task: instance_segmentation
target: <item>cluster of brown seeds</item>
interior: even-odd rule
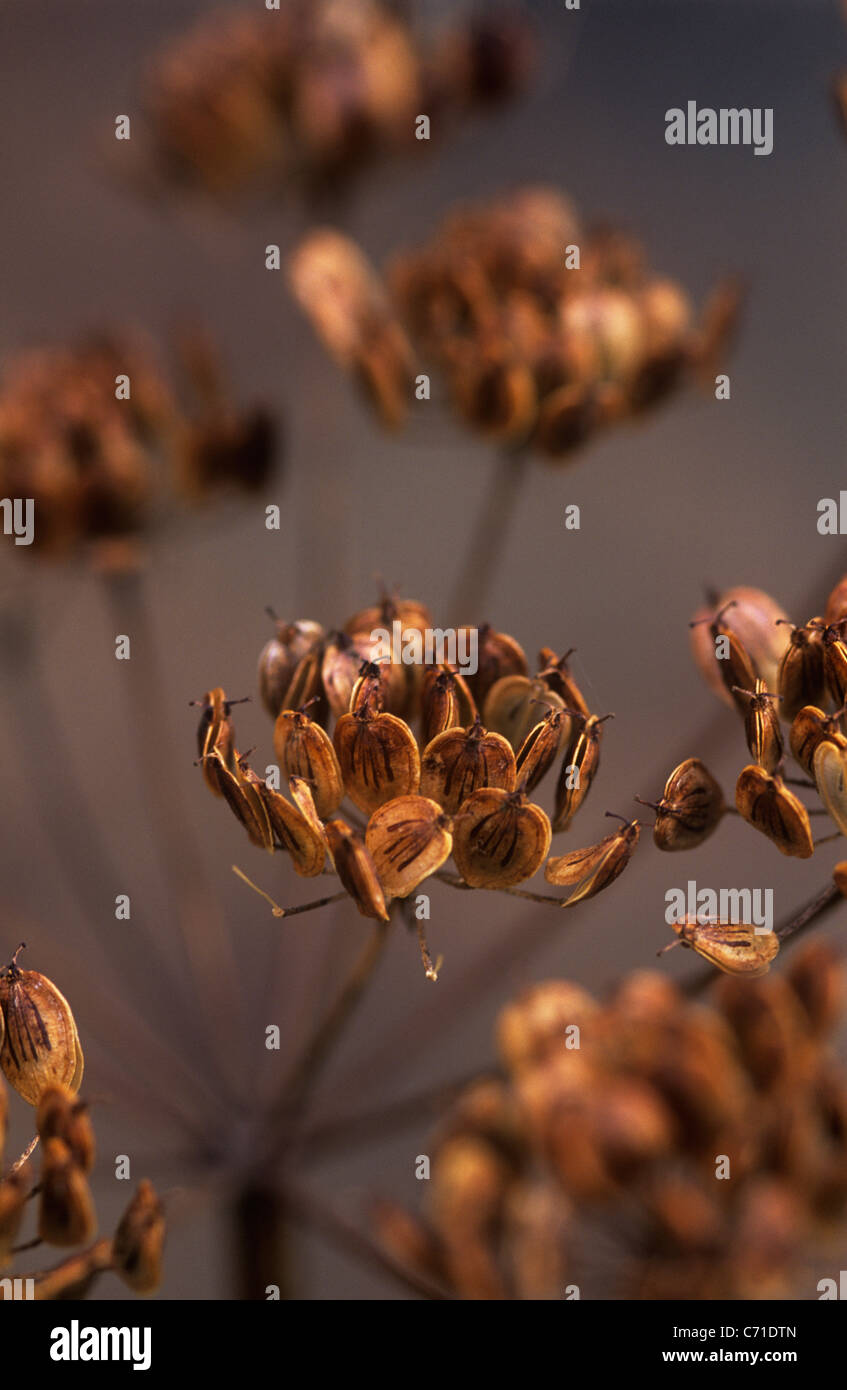
[[[194,186],[216,195],[230,194],[260,179],[316,190],[344,183],[380,157],[427,147],[416,140],[416,118],[426,112],[435,142],[467,111],[509,99],[524,85],[532,65],[532,44],[524,18],[505,11],[462,19],[429,38],[417,32],[395,5],[379,0],[281,0],[274,14],[253,7],[206,18],[165,52],[148,75],[146,98],[156,167],[164,178]]]
[[[392,1254],[457,1298],[476,1299],[816,1297],[817,1272],[810,1280],[803,1259],[825,1246],[847,1206],[847,1078],[826,1044],[844,1004],[844,972],[827,946],[814,943],[799,953],[787,975],[763,980],[722,980],[710,1008],[690,1003],[665,977],[642,971],[629,976],[605,1005],[571,982],[554,980],[530,988],[502,1010],[497,1029],[503,1072],[470,1085],[454,1104],[437,1133],[423,1216],[383,1201],[376,1210],[376,1229]]]
[[[275,450],[275,427],[263,408],[238,409],[231,403],[212,346],[197,334],[184,342],[184,356],[196,401],[184,408],[170,388],[149,344],[126,336],[99,338],[68,349],[41,349],[21,354],[7,366],[0,384],[0,494],[34,500],[33,549],[61,554],[84,542],[108,543],[135,535],[149,525],[154,504],[170,489],[194,500],[227,483],[255,489],[269,477]]]
[[[486,204],[474,205],[453,214],[423,249],[398,257],[383,281],[352,240],[326,228],[309,233],[290,260],[291,288],[333,358],[358,380],[386,426],[403,427],[415,401],[417,377],[433,363],[444,375],[451,404],[465,424],[483,437],[511,448],[528,446],[554,458],[567,453],[598,430],[640,413],[674,389],[688,370],[706,371],[725,349],[738,314],[739,291],[728,283],[715,292],[698,325],[688,296],[675,282],[654,276],[645,266],[642,248],[629,237],[610,231],[585,232],[569,202],[553,189],[528,187]],[[579,247],[580,268],[568,267],[568,251]]]
[[[20,968],[16,962],[21,948],[0,975],[0,1068],[11,1086],[36,1110],[36,1140],[0,1179],[0,1270],[6,1270],[13,1261],[31,1200],[37,1213],[35,1242],[62,1248],[84,1245],[96,1236],[97,1220],[88,1180],[95,1163],[95,1141],[87,1105],[77,1095],[83,1072],[83,1056],[71,1008],[54,984],[39,972]],[[137,1293],[152,1292],[160,1281],[165,1216],[151,1184],[142,1182],[111,1239],[100,1240],[54,1269],[34,1275],[35,1299],[82,1297],[97,1275],[111,1268]],[[0,1084],[0,1160],[5,1146],[8,1101],[5,1087]],[[33,1178],[30,1155],[41,1142],[41,1165],[37,1184]]]
[[[456,887],[513,890],[544,866],[547,882],[572,889],[562,905],[584,900],[615,881],[638,842],[638,822],[628,822],[598,845],[548,860],[552,834],[570,827],[597,774],[605,718],[592,715],[568,667],[568,657],[543,648],[536,675],[531,677],[526,656],[516,640],[487,626],[460,630],[456,640],[476,638],[477,671],[464,675],[458,666],[418,660],[375,659],[379,634],[397,629],[404,650],[410,643],[423,653],[425,634],[434,632],[430,613],[416,601],[387,599],[354,615],[340,630],[328,633],[316,622],[281,623],[259,657],[259,683],[263,703],[273,719],[279,786],[259,777],[237,751],[230,704],[220,688],[203,698],[198,743],[203,776],[212,792],[226,800],[256,846],[289,852],[296,874],[309,877],[324,873],[327,859],[363,916],[386,920],[392,901],[405,899],[434,873]],[[560,765],[551,815],[529,797],[556,762]],[[451,854],[459,877],[442,872]],[[345,797],[352,809],[339,814]]]

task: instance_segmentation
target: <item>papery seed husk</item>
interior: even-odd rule
[[[199,758],[206,784],[215,796],[220,798],[223,794],[212,754],[217,753],[224,766],[235,773],[235,751],[234,732],[223,688],[218,687],[206,693],[203,698],[201,716],[197,734]]]
[[[351,699],[365,659],[364,645],[356,642],[344,632],[329,636],[325,644],[321,672],[324,691],[332,714],[336,719],[351,709]]]
[[[484,704],[483,719],[484,726],[506,737],[516,754],[539,721],[539,717],[545,708],[565,710],[561,698],[548,688],[543,681],[522,676],[507,676],[495,683],[489,691]]]
[[[285,708],[278,717],[274,729],[274,746],[275,754],[284,778],[300,777],[309,782],[319,816],[323,819],[333,814],[343,800],[344,788],[341,771],[332,741],[322,728],[300,711]]]
[[[388,663],[377,663],[367,660],[362,662],[351,690],[348,706],[342,713],[356,713],[363,712],[371,715],[386,712],[390,699],[390,687],[392,683],[392,665]]]
[[[284,696],[281,709],[277,717],[277,722],[283,714],[301,710],[308,705],[310,722],[317,727],[323,728],[328,723],[329,703],[323,684],[323,668],[324,646],[320,641],[314,645],[303,657],[296,667]]]
[[[329,821],[325,827],[328,846],[341,884],[351,897],[362,915],[377,920],[387,921],[389,917],[383,892],[372,857],[361,838],[341,819]]]
[[[276,635],[267,642],[260,655],[258,665],[258,684],[263,706],[274,720],[282,709],[296,669],[302,660],[315,645],[321,643],[325,635],[323,627],[318,623],[308,620],[289,623],[277,623]]]
[[[453,854],[456,865],[465,882],[475,888],[494,888],[511,886],[531,877],[541,866],[549,851],[551,832],[549,819],[541,808],[529,802],[519,793],[493,788],[482,788],[473,793],[463,804],[454,824]]]
[[[552,649],[545,647],[539,652],[539,669],[538,678],[561,698],[566,708],[588,716],[589,708],[567,664],[567,657],[570,652],[558,659]]]
[[[61,1247],[79,1245],[91,1239],[96,1231],[96,1220],[92,1198],[84,1173],[75,1161],[68,1146],[59,1138],[49,1138],[43,1145],[43,1158],[40,1179],[38,1230],[39,1237],[47,1243]]]
[[[260,847],[273,852],[273,833],[264,795],[266,789],[265,782],[249,766],[244,759],[238,759],[237,766],[239,777],[240,789],[249,805],[251,814],[251,824],[258,833],[259,838],[254,840]],[[248,827],[248,834],[254,839],[249,826]]]
[[[423,796],[400,796],[385,804],[370,817],[365,835],[365,844],[371,855],[387,901],[394,897],[405,898],[420,883],[441,867],[452,851],[452,837],[449,820],[438,803]]]
[[[369,815],[394,797],[413,794],[418,791],[420,776],[420,759],[417,744],[407,724],[396,716],[386,713],[369,716],[365,710],[357,714],[344,715],[337,723],[334,734],[334,742],[345,791],[354,804]]]
[[[808,626],[792,629],[789,644],[782,658],[778,669],[777,689],[781,697],[780,706],[780,716],[791,723],[803,707],[809,705],[818,706],[824,701],[825,685],[822,642],[820,631]],[[818,618],[811,622],[821,622]]]
[[[842,630],[840,626],[826,628],[822,635],[824,673],[826,686],[837,707],[841,708],[847,701],[847,646],[841,636]]]
[[[68,1002],[52,982],[37,971],[24,970],[13,963],[0,973],[0,1006],[5,1017],[6,1029],[0,1054],[0,1066],[10,1085],[31,1105],[36,1105],[44,1089],[49,1085],[58,1084],[77,1090],[82,1079],[83,1059],[73,1015]]]
[[[261,848],[270,851],[273,847],[273,839],[267,812],[256,789],[250,782],[239,766],[234,774],[227,769],[218,753],[214,753],[207,761],[214,767],[217,784],[228,805],[246,831],[251,842]]]
[[[52,1138],[60,1139],[65,1143],[75,1163],[86,1175],[93,1170],[96,1149],[94,1134],[87,1105],[78,1099],[77,1095],[66,1086],[49,1086],[42,1092],[37,1106],[36,1125],[38,1136],[43,1143]]]
[[[164,1209],[151,1183],[146,1179],[142,1179],[116,1230],[112,1245],[113,1267],[120,1278],[137,1293],[146,1294],[155,1291],[161,1281],[162,1258],[166,1228]]]
[[[771,775],[777,771],[783,756],[783,745],[776,700],[769,698],[763,681],[757,680],[745,714],[745,731],[749,752],[757,764]]]
[[[820,795],[823,802],[842,834],[847,835],[847,751],[832,742],[824,741],[816,749],[813,760],[813,774]]]
[[[582,1031],[598,1014],[600,1008],[591,995],[580,986],[566,980],[555,979],[529,986],[503,1008],[497,1020],[497,1037],[498,1051],[511,1072],[533,1069],[552,1056],[560,1055],[567,1028],[574,1025]]]
[[[753,925],[718,922],[704,924],[686,918],[682,923],[673,923],[673,928],[683,942],[725,973],[756,977],[766,974],[779,949],[779,939],[773,931],[758,933]]]
[[[314,814],[314,819],[307,818],[299,806],[293,806],[280,792],[261,782],[261,795],[274,837],[290,854],[295,872],[302,877],[314,877],[322,872],[326,856],[326,840],[324,830],[316,814],[309,785],[301,779],[292,779],[292,784],[296,781],[302,790],[302,795],[308,794]]]
[[[770,776],[757,766],[749,765],[742,770],[736,785],[736,806],[740,814],[747,822],[767,836],[784,855],[808,859],[813,854],[814,848],[808,813],[800,800],[777,778]]]
[[[817,749],[823,742],[831,742],[841,749],[847,749],[847,740],[840,730],[837,718],[826,714],[822,709],[811,706],[805,706],[798,713],[792,723],[789,736],[789,742],[792,753],[798,763],[808,776],[814,777],[814,756]]]
[[[572,852],[567,855],[549,859],[545,867],[545,880],[554,885],[574,885],[574,891],[563,905],[569,906],[592,897],[613,882],[625,869],[638,843],[641,830],[636,820],[589,848]]]
[[[571,718],[562,710],[553,709],[527,734],[517,753],[516,762],[516,780],[529,793],[540,783],[555,760],[564,743],[568,741],[571,728]]]
[[[477,707],[469,686],[461,673],[445,665],[429,667],[424,672],[421,687],[422,746],[426,746],[434,737],[452,727],[469,727],[477,717]]]
[[[724,813],[724,800],[722,790],[703,763],[698,758],[688,758],[677,766],[668,777],[661,800],[656,807],[657,816],[653,832],[654,842],[659,850],[674,851],[694,848],[703,842],[714,830],[720,822]]]
[[[712,690],[727,704],[738,704],[738,698],[731,694],[731,684],[752,690],[757,676],[764,680],[769,690],[776,690],[779,663],[790,641],[790,626],[777,620],[787,620],[787,615],[771,596],[761,590],[745,586],[736,586],[721,593],[713,606],[699,609],[692,618],[697,625],[690,628],[690,641],[695,662]],[[741,648],[741,657],[736,646],[737,669],[731,679],[727,670],[733,663],[731,659],[718,660],[715,651],[715,630],[722,634],[732,634]]]
[[[489,624],[483,624],[477,630],[477,671],[467,676],[467,684],[480,710],[491,687],[499,680],[509,675],[528,676],[528,664],[525,654],[519,644],[509,635],[495,631]],[[474,630],[462,628],[459,632]],[[457,644],[460,637],[457,632]]]
[[[511,353],[492,344],[479,351],[476,344],[452,379],[453,397],[458,412],[487,439],[501,443],[518,442],[526,438],[536,418],[538,402],[534,377],[530,368]]]
[[[590,716],[571,733],[571,740],[563,758],[556,790],[553,830],[557,832],[567,829],[587,796],[599,766],[602,725],[597,716]],[[571,778],[570,767],[578,770],[578,784],[568,785]]]
[[[467,729],[450,729],[437,736],[427,745],[422,756],[420,786],[421,794],[434,800],[449,814],[455,814],[468,796],[481,787],[494,787],[511,792],[515,786],[515,757],[510,744],[501,735],[486,731],[478,720]]]

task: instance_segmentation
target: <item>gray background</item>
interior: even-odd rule
[[[817,611],[847,559],[843,540],[816,535],[816,500],[844,487],[845,283],[843,264],[847,146],[834,118],[828,85],[847,60],[847,31],[835,3],[585,0],[579,17],[552,1],[535,7],[545,38],[542,77],[531,97],[495,120],[474,122],[447,144],[368,180],[351,208],[349,224],[378,262],[396,247],[422,240],[457,196],[487,195],[526,179],[564,187],[587,217],[616,219],[646,241],[652,266],[680,279],[699,300],[727,269],[749,276],[751,293],[726,404],[689,390],[636,427],[608,434],[564,469],[532,466],[499,558],[484,618],[519,638],[532,659],[540,644],[579,647],[576,670],[593,709],[618,715],[606,732],[601,773],[570,844],[605,834],[604,810],[629,811],[632,794],[657,795],[669,768],[689,753],[703,756],[730,792],[744,753],[740,730],[700,683],[688,655],[686,622],[706,586],[746,582],[770,589],[799,622]],[[234,695],[255,694],[255,658],[269,631],[263,607],[335,624],[373,597],[377,574],[441,615],[494,461],[434,410],[409,441],[384,438],[322,353],[264,260],[265,243],[290,244],[305,214],[282,202],[222,211],[190,199],[154,207],[114,179],[113,116],[137,111],[139,68],[158,44],[213,7],[177,0],[6,3],[0,4],[0,129],[2,136],[0,355],[75,336],[86,327],[131,322],[164,337],[178,312],[199,308],[222,341],[238,390],[286,413],[289,435],[287,475],[256,502],[231,501],[169,524],[151,543],[147,593],[164,676],[164,707],[156,709],[178,822],[201,840],[206,875],[238,964],[208,926],[215,1035],[244,1106],[287,1063],[316,1000],[325,945],[333,942],[336,973],[365,937],[366,925],[347,908],[278,925],[228,870],[235,861],[285,903],[309,896],[290,872],[253,851],[192,768],[194,716],[187,702],[218,682]],[[19,727],[37,711],[28,685],[12,686],[19,708],[0,724],[7,815],[0,850],[4,903],[1,955],[26,936],[30,963],[48,972],[72,999],[86,1047],[102,1157],[95,1189],[105,1230],[127,1197],[111,1177],[111,1155],[125,1152],[171,1194],[172,1229],[163,1296],[227,1297],[226,1183],[204,1184],[205,1168],[161,1103],[198,1116],[207,1141],[250,1150],[250,1125],[225,1119],[231,1105],[216,1081],[206,1096],[189,1069],[209,1078],[213,1044],[203,1032],[132,749],[124,675],[112,653],[116,622],[86,567],[42,564],[36,556],[4,554],[4,601],[33,625],[43,679],[122,880],[116,889],[91,863],[89,912],[76,906],[46,832],[45,802],[57,793],[48,770],[29,761]],[[430,943],[447,958],[437,987],[424,981],[413,941],[398,936],[322,1093],[321,1114],[370,1105],[492,1060],[491,1027],[500,1004],[523,983],[556,971],[602,989],[631,967],[650,966],[665,939],[664,892],[694,876],[704,885],[773,886],[778,917],[821,887],[838,852],[824,848],[813,862],[784,861],[767,841],[730,822],[698,853],[673,859],[655,853],[648,837],[619,886],[566,918],[495,896],[434,893]],[[410,1130],[346,1152],[305,1176],[350,1212],[373,1190],[416,1202],[413,1156],[425,1149],[431,1114]],[[663,141],[665,109],[687,102],[774,107],[774,151],[669,148]],[[398,1290],[319,1243],[299,1239],[292,1254],[299,1292],[311,1297],[396,1297]],[[127,947],[126,934],[152,932],[186,984],[183,1007]],[[239,742],[271,761],[270,725],[257,702],[238,712]],[[498,941],[522,929],[527,949],[492,981],[482,973]],[[267,1022],[281,1024],[287,1050],[257,1074]],[[133,922],[114,921],[113,892],[132,894]],[[267,501],[283,507],[283,530],[268,533],[261,522]],[[682,978],[694,962],[677,951],[660,968]],[[14,1100],[14,1140],[26,1141],[29,1117]],[[582,531],[564,531],[565,506],[581,505]]]

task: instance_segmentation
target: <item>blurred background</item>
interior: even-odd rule
[[[72,341],[88,329],[133,324],[163,341],[180,315],[200,312],[221,345],[237,392],[285,416],[286,468],[254,499],[231,498],[164,524],[147,542],[146,613],[137,659],[155,642],[162,700],[154,715],[176,822],[200,842],[200,863],[223,927],[210,927],[200,968],[216,981],[205,1032],[137,755],[129,672],[113,657],[117,618],[91,569],[3,546],[3,611],[26,620],[37,651],[25,673],[8,649],[0,739],[4,792],[2,956],[26,939],[28,964],[50,975],[72,1002],[86,1053],[101,1155],[94,1186],[104,1231],[129,1197],[111,1173],[119,1152],[169,1196],[171,1224],[162,1297],[215,1299],[233,1296],[227,1184],[206,1184],[206,1167],[180,1126],[186,1113],[236,1155],[251,1137],[207,1078],[210,1038],[218,1037],[235,1092],[266,1094],[291,1059],[317,1002],[365,938],[366,925],[348,905],[279,924],[229,870],[236,862],[284,904],[310,897],[286,867],[255,852],[193,768],[195,715],[188,705],[215,684],[254,701],[236,711],[239,740],[259,769],[272,760],[271,725],[256,698],[255,660],[272,627],[264,610],[335,626],[376,597],[377,578],[428,605],[439,623],[492,474],[494,457],[437,410],[407,438],[386,437],[321,349],[264,256],[268,242],[289,248],[310,217],[294,200],[269,196],[225,209],[195,196],[149,200],[120,178],[114,116],[137,113],[143,64],[211,6],[182,0],[118,6],[108,0],[0,3],[0,119],[4,197],[0,206],[0,373],[22,348]],[[540,37],[541,70],[526,96],[495,115],[467,121],[443,144],[377,170],[356,186],[346,224],[376,262],[426,239],[452,203],[532,181],[564,189],[588,221],[608,219],[644,240],[652,267],[682,282],[699,304],[722,273],[739,272],[750,286],[743,326],[730,363],[731,401],[686,389],[637,424],[610,431],[559,468],[534,459],[502,545],[484,611],[468,616],[515,635],[532,659],[541,645],[578,648],[573,669],[593,710],[617,714],[605,735],[602,768],[578,827],[585,844],[606,834],[605,810],[631,814],[633,794],[654,798],[681,757],[700,755],[729,792],[745,757],[740,727],[703,686],[689,658],[687,622],[707,588],[746,583],[770,590],[798,623],[819,612],[847,561],[844,539],[816,534],[817,501],[844,488],[847,148],[829,97],[832,77],[847,64],[847,28],[837,4],[814,0],[585,0],[579,13],[542,0],[528,7]],[[764,838],[730,820],[696,855],[660,856],[647,838],[621,884],[565,919],[513,900],[433,890],[430,946],[446,958],[438,985],[425,981],[414,940],[398,930],[362,1011],[322,1083],[315,1119],[352,1113],[491,1063],[496,1011],[524,983],[558,973],[601,991],[666,945],[664,892],[685,884],[773,886],[777,921],[823,886],[839,851],[827,846],[810,862],[784,860]],[[435,1111],[428,1107],[413,1125],[340,1148],[306,1177],[354,1216],[369,1192],[416,1203],[415,1155],[426,1151]],[[675,148],[664,144],[665,109],[687,103],[774,108],[774,153],[765,159],[744,148]],[[57,821],[72,827],[78,811],[50,775],[50,740],[31,758],[49,709],[115,871],[102,877],[103,854],[86,866],[88,895],[72,894],[55,843]],[[403,1298],[403,1290],[318,1238],[296,1233],[289,1256],[296,1292],[306,1298]],[[519,931],[527,942],[492,979],[491,952]],[[14,1100],[12,1149],[32,1133],[27,1108]],[[692,956],[675,951],[659,967],[680,979],[696,969]],[[173,991],[145,952],[154,940],[175,973]],[[265,1024],[281,1025],[283,1052],[264,1056]],[[132,920],[115,921],[114,895],[131,895]],[[565,507],[581,506],[581,531],[564,530]],[[267,504],[281,506],[281,530],[265,530]],[[97,1296],[124,1296],[115,1281],[103,1280]]]

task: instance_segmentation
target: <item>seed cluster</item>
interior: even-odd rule
[[[256,846],[288,852],[296,873],[310,878],[324,872],[327,858],[363,916],[386,920],[392,900],[404,900],[434,873],[458,887],[512,891],[544,866],[547,881],[572,888],[563,906],[589,897],[615,880],[638,843],[638,822],[629,823],[591,849],[548,859],[552,834],[570,827],[597,774],[605,718],[592,715],[568,667],[568,658],[544,647],[534,677],[521,646],[511,637],[486,626],[477,629],[477,672],[464,676],[458,666],[424,661],[376,660],[375,632],[395,630],[403,645],[433,631],[431,615],[418,601],[388,599],[355,615],[339,631],[327,632],[316,622],[280,623],[259,657],[259,686],[266,709],[274,719],[274,748],[282,791],[259,777],[237,751],[229,703],[220,688],[204,696],[198,738],[200,762],[209,790],[226,800]],[[559,767],[552,815],[529,797],[557,762]],[[451,854],[459,877],[440,872]],[[345,819],[339,812],[345,797],[352,807]]]
[[[153,506],[169,488],[194,501],[227,483],[250,489],[262,486],[271,471],[276,444],[276,427],[262,407],[238,409],[230,401],[211,344],[198,336],[185,341],[184,351],[197,402],[184,407],[170,387],[148,344],[124,334],[90,340],[72,348],[41,349],[22,354],[10,363],[0,384],[0,494],[34,500],[33,549],[62,555],[83,542],[109,542],[137,534],[151,523]],[[121,394],[123,377],[128,379],[129,398]]]
[[[688,371],[707,372],[727,346],[739,310],[740,290],[728,282],[716,291],[698,324],[689,297],[676,283],[648,271],[642,249],[634,239],[611,230],[585,230],[570,203],[553,189],[530,187],[454,212],[424,248],[398,257],[383,280],[351,239],[327,228],[311,231],[292,255],[288,272],[292,290],[333,358],[359,381],[386,427],[406,425],[414,402],[417,376],[433,363],[443,375],[450,403],[466,426],[486,439],[512,448],[527,446],[552,458],[566,455],[595,432],[645,411],[673,390]],[[579,247],[579,268],[567,265],[568,249]]]
[[[496,1028],[504,1073],[472,1083],[452,1106],[436,1137],[423,1217],[384,1201],[374,1214],[377,1231],[394,1256],[436,1281],[454,1297],[469,1299],[560,1299],[575,1285],[581,1296],[657,1299],[815,1297],[815,1281],[803,1286],[803,1261],[844,1213],[847,1196],[847,1080],[826,1042],[843,1008],[844,970],[826,945],[813,944],[799,952],[786,975],[762,980],[722,980],[710,1008],[692,1004],[664,977],[644,971],[628,976],[608,1003],[600,1003],[576,984],[556,979],[534,986],[505,1007]]]
[[[37,1205],[37,1241],[63,1249],[84,1245],[96,1236],[97,1220],[88,1180],[95,1163],[95,1140],[87,1105],[77,1094],[83,1075],[83,1057],[74,1018],[66,999],[51,981],[37,971],[23,970],[16,964],[20,948],[12,962],[0,974],[0,1067],[12,1087],[36,1109],[36,1140],[0,1180],[0,1272],[12,1264],[30,1200]],[[136,1292],[151,1293],[160,1281],[165,1226],[163,1209],[150,1183],[143,1180],[111,1239],[101,1239],[55,1268],[34,1276],[36,1300],[82,1297],[99,1274],[111,1268]],[[0,1082],[0,1160],[5,1146],[8,1094]],[[40,1140],[41,1171],[36,1185],[29,1159]],[[0,1297],[8,1296],[0,1284]]]
[[[509,99],[523,86],[533,63],[532,43],[525,19],[505,11],[462,19],[428,38],[416,31],[397,7],[382,0],[283,0],[277,12],[269,15],[254,8],[216,14],[171,45],[149,73],[146,96],[155,168],[166,180],[189,184],[216,195],[232,194],[263,177],[312,190],[336,188],[382,157],[427,148],[415,138],[418,114],[427,113],[435,142],[467,112]]]

